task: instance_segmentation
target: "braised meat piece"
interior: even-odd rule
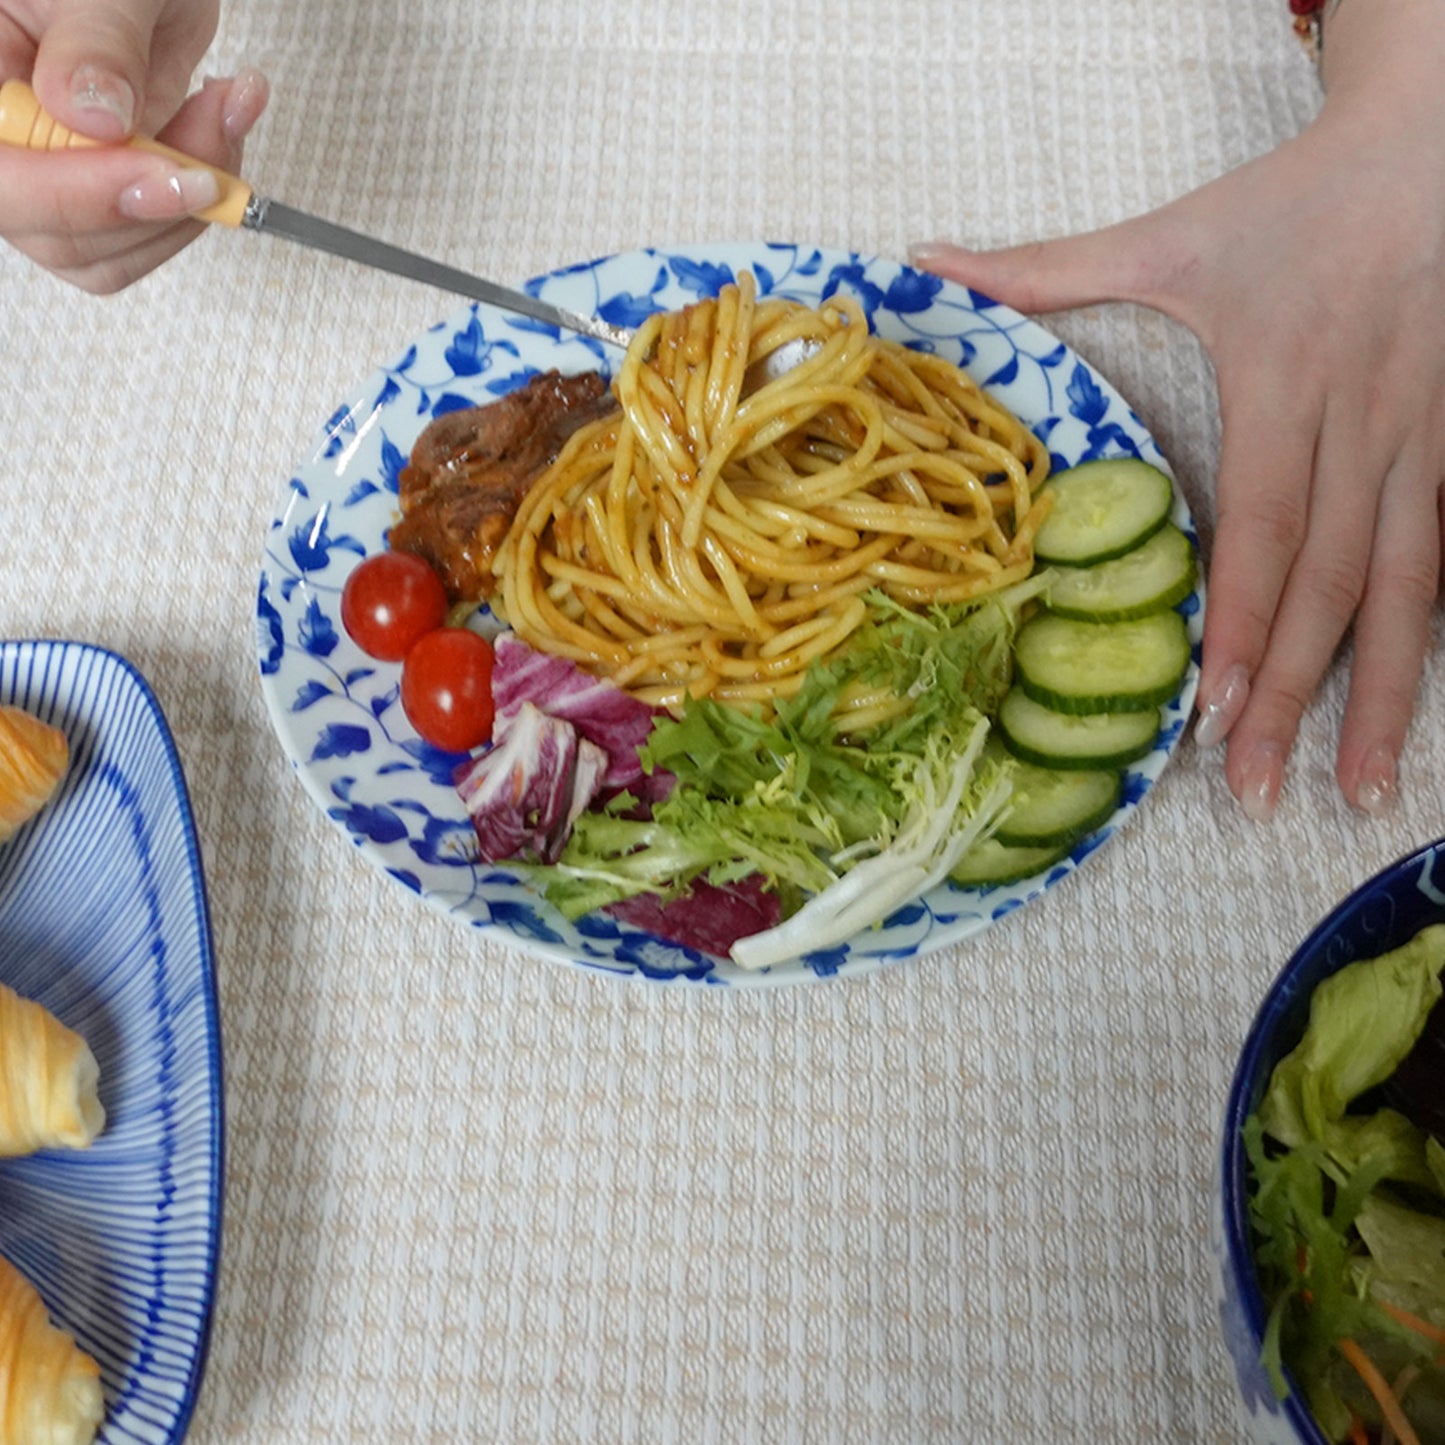
[[[402,518],[389,530],[389,546],[421,556],[439,572],[452,602],[486,600],[495,588],[491,564],[527,490],[553,460],[574,430],[616,409],[605,379],[595,372],[569,376],[550,371],[532,378],[526,385],[490,404],[445,413],[432,421],[420,435],[398,481]]]

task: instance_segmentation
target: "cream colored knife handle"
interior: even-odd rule
[[[30,86],[23,81],[11,80],[0,86],[0,141],[21,148],[46,151],[97,147],[103,143],[77,133],[60,124],[43,109]],[[252,188],[241,179],[151,139],[137,136],[126,143],[129,147],[165,157],[183,168],[208,170],[216,177],[220,190],[220,199],[205,210],[195,213],[198,219],[234,227],[241,224],[252,195]]]

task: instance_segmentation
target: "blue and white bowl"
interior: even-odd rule
[[[49,804],[0,849],[0,981],[40,1003],[86,1039],[97,1059],[107,1126],[91,1148],[0,1160],[0,1252],[34,1284],[56,1321],[100,1364],[106,1409],[100,1441],[172,1445],[184,1436],[193,1412],[207,1350],[220,1235],[223,1162],[221,1053],[207,904],[192,817],[179,759],[160,707],[143,678],[116,654],[74,642],[0,642],[0,703],[16,704],[65,732],[72,750],[68,771]]]
[[[1320,982],[1354,961],[1376,957],[1401,946],[1427,925],[1445,922],[1445,838],[1395,862],[1347,897],[1316,927],[1282,969],[1264,999],[1246,1037],[1227,1099],[1217,1171],[1212,1231],[1219,1315],[1237,1378],[1246,1433],[1256,1445],[1330,1445],[1297,1389],[1280,1401],[1260,1360],[1267,1307],[1257,1280],[1251,1244],[1249,1172],[1242,1136],[1243,1125],[1260,1103],[1276,1063],[1298,1043],[1307,1022],[1310,997]]]

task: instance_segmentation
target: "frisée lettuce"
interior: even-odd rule
[[[723,885],[756,874],[783,899],[781,923],[733,944],[732,957],[745,967],[758,967],[842,942],[944,879],[973,841],[991,835],[1011,794],[1010,762],[983,748],[993,713],[1010,683],[1012,642],[1023,606],[1048,584],[1042,574],[982,601],[911,612],[879,594],[868,597],[869,619],[837,654],[810,669],[797,695],[777,701],[773,716],[703,699],[690,701],[678,717],[658,717],[640,753],[645,772],[665,771],[675,782],[640,818],[636,798],[627,792],[578,817],[556,863],[535,875],[550,901],[569,918],[645,892],[667,899],[683,896],[696,878]]]

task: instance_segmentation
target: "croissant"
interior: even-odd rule
[[[49,800],[68,765],[70,748],[64,733],[15,706],[0,704],[0,842],[4,842]]]
[[[62,1024],[40,1004],[22,997],[0,982],[0,1157],[20,1155],[44,1148],[89,1146],[105,1124],[105,1112],[98,1096],[99,1067],[89,1046],[81,1036]]]
[[[95,1437],[105,1412],[98,1363],[79,1347],[72,1336],[49,1320],[43,1301],[28,1280],[0,1256],[0,1445],[88,1445]]]

